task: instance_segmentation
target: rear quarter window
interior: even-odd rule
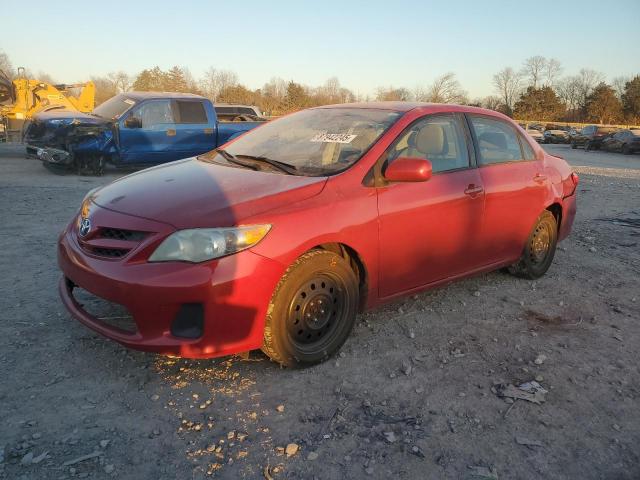
[[[177,119],[176,117],[177,123],[184,124],[204,124],[208,123],[206,112],[203,103],[198,101],[177,101],[176,103],[178,112]]]

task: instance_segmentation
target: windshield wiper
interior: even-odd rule
[[[238,158],[225,150],[220,148],[214,150],[229,162],[238,165],[257,171],[259,169],[255,165],[249,164],[238,160]]]
[[[295,166],[282,161],[274,160],[264,156],[259,156],[240,154],[239,157],[246,158],[250,160],[261,162],[265,163],[281,171],[290,175],[296,175],[299,169]]]

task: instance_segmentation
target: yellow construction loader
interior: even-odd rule
[[[94,109],[95,87],[93,82],[78,84],[68,84],[52,85],[48,83],[26,77],[25,70],[21,66],[18,70],[18,76],[12,80],[5,73],[0,70],[0,141],[5,141],[10,138],[15,137],[20,138],[24,123],[30,119],[35,113],[57,109],[84,112],[90,112]]]

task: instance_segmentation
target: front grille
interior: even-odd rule
[[[127,254],[129,251],[128,249],[124,249],[106,248],[87,246],[86,249],[91,253],[95,255],[110,258],[120,258]]]
[[[137,231],[120,229],[112,228],[101,228],[97,237],[100,238],[120,240],[127,241],[141,241],[147,236],[146,232]]]

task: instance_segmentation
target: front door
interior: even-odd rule
[[[170,99],[159,99],[146,101],[133,109],[121,122],[119,139],[121,156],[124,163],[159,163],[172,160],[176,142],[176,127]]]
[[[430,159],[433,167],[433,177],[425,183],[392,183],[378,188],[380,271],[380,297],[387,297],[469,271],[480,266],[477,256],[475,239],[482,226],[484,195],[480,175],[470,159],[466,129],[460,116],[452,114],[439,114],[423,117],[405,130],[388,150],[383,161],[387,164],[400,157],[417,157]]]

